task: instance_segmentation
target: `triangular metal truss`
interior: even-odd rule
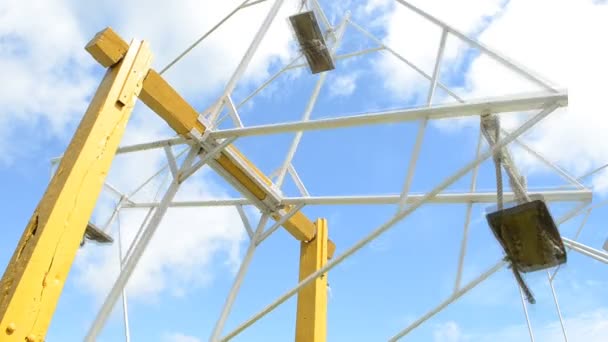
[[[556,220],[560,224],[582,213],[589,215],[592,191],[575,178],[526,144],[519,137],[557,109],[568,105],[568,91],[559,89],[516,62],[471,38],[467,35],[406,1],[396,0],[398,4],[426,19],[442,30],[432,74],[427,73],[350,18],[350,13],[346,13],[338,23],[332,26],[317,0],[305,1],[306,5],[318,15],[322,24],[330,28],[326,36],[333,58],[337,63],[346,59],[372,53],[387,53],[400,60],[430,82],[425,105],[421,107],[323,119],[311,119],[311,115],[328,72],[320,73],[300,121],[244,127],[238,110],[286,71],[306,67],[301,55],[291,61],[239,103],[233,102],[232,93],[282,4],[284,0],[275,0],[265,20],[220,97],[198,118],[212,128],[201,134],[123,147],[117,153],[131,153],[151,149],[164,148],[168,162],[155,176],[167,171],[171,173],[173,181],[160,201],[144,203],[130,200],[134,193],[126,194],[107,183],[106,188],[119,197],[120,201],[109,221],[104,226],[107,231],[120,210],[130,208],[149,208],[150,212],[130,248],[122,259],[121,275],[114,285],[87,337],[92,340],[102,327],[118,297],[122,294],[127,280],[167,209],[177,207],[236,206],[250,239],[250,243],[222,312],[210,339],[214,341],[227,341],[234,337],[295,294],[303,287],[321,275],[328,272],[426,203],[465,203],[467,207],[453,294],[439,305],[401,331],[395,333],[391,341],[398,340],[506,265],[502,260],[467,284],[462,284],[463,265],[466,252],[473,203],[496,203],[496,193],[476,191],[479,165],[496,151],[514,142],[552,169],[573,187],[553,189],[530,194],[542,195],[546,201],[568,201],[581,203],[563,217]],[[324,266],[232,331],[222,336],[223,328],[255,250],[260,244],[294,214],[307,205],[388,204],[397,206],[396,213],[362,239],[333,258]],[[312,196],[292,162],[304,133],[308,131],[337,129],[347,127],[419,121],[419,127],[402,188],[397,190],[400,194]],[[275,134],[291,132],[295,135],[283,162],[271,176],[273,185],[257,182],[268,193],[274,196],[270,202],[248,197],[240,198],[180,202],[172,200],[181,183],[204,165],[214,163],[214,158],[240,137]],[[410,189],[429,120],[505,113],[522,111],[538,111],[519,127],[511,132],[503,131],[503,136],[493,148],[484,150],[480,134],[475,158],[443,180],[430,192],[423,194],[411,194]],[[449,87],[439,81],[446,41],[449,36],[459,39],[542,89],[539,93],[505,96],[489,99],[465,100]],[[347,26],[353,27],[377,46],[359,51],[340,55],[336,52]],[[568,248],[608,264],[608,253],[591,248],[576,241],[582,229],[582,225],[573,239],[562,238]],[[240,9],[265,1],[243,1],[243,3],[166,67],[161,70],[161,75]],[[450,185],[472,171],[469,193],[441,193]],[[295,210],[281,213],[282,217],[264,231],[272,205],[295,206]],[[284,197],[281,190],[287,176],[291,177],[302,195],[297,197]],[[250,222],[242,207],[246,205],[255,205],[264,213],[258,223]],[[433,101],[437,87],[456,100],[456,104],[434,105]],[[170,147],[177,145],[188,145],[187,156],[180,167]],[[220,130],[216,129],[227,117],[232,121],[234,128]],[[507,201],[514,199],[514,193],[505,193],[503,198]],[[552,288],[555,273],[547,275]]]

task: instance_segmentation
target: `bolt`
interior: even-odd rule
[[[6,328],[6,333],[9,335],[13,334],[16,329],[16,327],[15,323],[9,323],[7,327]]]
[[[34,342],[36,341],[36,337],[32,334],[33,335],[28,335],[26,338],[26,342]]]

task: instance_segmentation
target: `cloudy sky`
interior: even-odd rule
[[[87,41],[106,26],[112,26],[124,39],[147,39],[154,54],[153,67],[159,70],[242,1],[82,1],[4,0],[0,4],[0,185],[6,229],[0,244],[0,266],[6,265],[25,225],[47,185],[51,171],[49,160],[64,151],[104,72],[83,49]],[[569,109],[557,111],[524,136],[524,141],[576,178],[608,162],[608,121],[603,104],[608,55],[604,36],[608,29],[608,3],[596,0],[519,0],[411,1],[413,4],[536,72],[557,88],[569,88]],[[426,205],[331,272],[328,341],[385,341],[452,293],[465,211],[464,205]],[[235,207],[204,209],[170,209],[128,285],[130,329],[133,341],[194,342],[208,339],[249,240]],[[312,195],[394,194],[400,192],[417,131],[416,122],[306,133],[292,162]],[[315,119],[387,109],[425,105],[429,82],[386,50],[336,62],[338,67],[329,73],[311,118]],[[517,287],[508,270],[502,270],[436,317],[425,323],[404,340],[416,341],[519,341],[528,338]],[[242,10],[164,75],[198,110],[204,110],[220,94],[273,1]],[[354,21],[428,74],[432,74],[442,29],[392,0],[319,1],[333,26],[338,24],[349,9]],[[118,271],[118,245],[107,247],[88,245],[79,251],[49,332],[48,341],[81,341]],[[600,341],[608,335],[608,273],[605,265],[570,252],[568,265],[560,270],[555,282],[570,341]],[[298,244],[281,229],[259,247],[228,322],[226,333],[297,283]],[[439,80],[465,99],[543,90],[451,35],[447,41]],[[429,124],[411,190],[425,193],[474,157],[478,134],[478,120],[442,120]],[[318,77],[303,68],[286,72],[256,97],[239,108],[244,125],[251,125],[299,120]],[[299,1],[287,0],[232,96],[236,104],[298,54],[286,18],[298,11]],[[326,217],[339,254],[395,213],[394,206],[322,206],[303,209],[311,217]],[[462,280],[469,282],[502,257],[485,221],[486,204],[473,206],[469,245]],[[129,194],[166,162],[159,151],[118,156],[107,181]],[[537,341],[560,341],[561,330],[544,272],[527,276],[538,303],[529,310]],[[293,338],[296,301],[292,299],[234,339],[240,341],[285,341]],[[237,145],[267,174],[282,164],[293,134],[239,139]],[[177,199],[230,198],[239,195],[211,170],[204,168],[183,185]],[[141,103],[137,106],[122,145],[171,137],[173,132]],[[533,189],[563,186],[561,178],[526,152],[514,149],[515,158]],[[608,236],[605,211],[596,210],[589,216],[580,241],[599,249]],[[115,235],[120,224],[122,245],[129,245],[147,211],[125,209],[112,228]],[[347,26],[338,55],[379,46],[352,26]],[[166,171],[132,197],[136,201],[153,201],[168,182]],[[122,314],[118,305],[99,341],[119,341],[123,335]],[[92,219],[100,225],[107,220],[117,202],[110,192],[103,192]],[[594,202],[603,201],[608,190],[607,169],[583,181],[595,190]],[[495,182],[491,163],[481,165],[478,190],[494,190]],[[583,220],[581,214],[559,228],[564,236],[572,236]],[[558,218],[577,203],[552,203],[551,212]],[[449,191],[469,192],[469,174],[450,187]],[[507,129],[515,129],[525,116],[510,115],[503,120]],[[288,178],[282,191],[288,196],[299,196],[295,184]],[[436,90],[435,104],[454,102],[443,90]],[[252,208],[246,210],[253,225],[260,215]]]

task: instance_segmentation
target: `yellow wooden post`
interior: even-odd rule
[[[152,56],[147,43],[134,41],[121,61],[109,69],[96,92],[45,193],[31,218],[0,282],[0,341],[7,342],[17,341],[22,342],[43,341],[61,292],[109,169],[142,86],[143,80],[149,70]]]
[[[296,335],[295,342],[325,342],[327,333],[327,275],[326,273],[300,290],[297,301]],[[301,281],[324,266],[327,262],[328,258],[328,228],[326,219],[318,219],[316,223],[317,233],[315,238],[309,242],[301,242],[300,267],[299,279]]]

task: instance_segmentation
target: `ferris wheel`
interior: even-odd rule
[[[526,323],[532,341],[534,335],[527,308],[536,302],[534,288],[526,282],[527,273],[546,274],[564,338],[567,333],[553,282],[572,252],[608,264],[608,245],[595,248],[577,241],[590,214],[605,203],[592,203],[593,192],[583,181],[606,166],[576,178],[529,146],[521,136],[556,111],[568,107],[568,92],[549,82],[524,66],[407,1],[396,0],[397,5],[432,24],[440,33],[430,74],[357,22],[348,10],[333,23],[317,0],[303,1],[287,19],[298,51],[298,55],[237,102],[236,89],[273,22],[277,19],[284,0],[274,0],[263,22],[220,96],[201,112],[195,109],[162,76],[239,11],[266,1],[246,0],[158,72],[151,68],[153,46],[144,41],[127,42],[111,29],[102,30],[87,44],[87,51],[108,71],[66,153],[51,163],[58,168],[48,189],[72,192],[57,200],[79,199],[85,208],[77,219],[86,223],[82,228],[84,234],[69,241],[74,252],[93,243],[118,245],[120,271],[84,340],[95,341],[118,302],[122,301],[126,339],[130,340],[126,285],[162,222],[166,212],[172,208],[233,207],[242,221],[249,243],[209,339],[214,342],[231,340],[291,298],[297,297],[295,341],[326,341],[329,282],[334,269],[424,206],[431,204],[463,204],[465,209],[463,230],[459,241],[451,241],[459,249],[452,266],[456,271],[453,292],[446,298],[437,298],[438,304],[400,330],[389,332],[389,342],[401,339],[501,270],[510,269],[513,284],[518,287]],[[417,124],[412,150],[401,157],[407,165],[401,186],[391,193],[311,195],[319,180],[302,177],[294,162],[305,134],[318,131],[335,132],[350,128],[397,124]],[[421,105],[349,115],[331,115],[318,119],[313,118],[324,84],[333,71],[348,67],[349,60],[379,53],[386,54],[425,80],[424,101]],[[300,244],[299,280],[297,284],[229,332],[225,328],[255,253],[269,237],[283,228]],[[538,91],[487,98],[467,98],[441,78],[448,38],[454,39],[480,55],[484,55],[535,87]],[[475,157],[450,171],[447,177],[434,181],[431,189],[424,193],[412,193],[412,186],[416,175],[430,121],[466,118],[476,123]],[[276,82],[279,77],[295,70],[307,72],[315,79],[311,94],[301,108],[290,106],[289,111],[302,112],[300,120],[286,121],[279,118],[268,124],[244,125],[243,114],[247,105]],[[331,219],[312,219],[305,210],[312,206],[345,206],[382,205],[397,209],[352,246],[332,239]],[[494,264],[465,283],[463,275],[468,246],[473,209],[477,203],[487,207],[484,224],[501,252]],[[104,180],[115,154],[128,156],[151,150],[162,150],[166,158],[165,165],[130,190],[121,189]],[[176,132],[174,138],[118,147],[131,110],[139,98]],[[244,138],[282,135],[291,135],[287,151],[274,171],[267,175],[237,146]],[[239,193],[240,197],[179,201],[175,196],[188,179],[207,166]],[[566,181],[567,186],[531,191],[511,151],[512,145],[526,151]],[[129,246],[122,246],[120,214],[133,208],[146,209],[147,213]],[[94,223],[89,218],[101,190],[116,198],[116,205],[106,222]],[[339,46],[352,31],[374,47],[341,54]],[[492,191],[478,191],[479,165],[488,160],[494,168],[487,176],[495,182]],[[585,217],[572,238],[564,237],[559,226],[580,215]],[[138,193],[150,185],[159,185],[154,199],[144,202],[135,199]],[[562,215],[555,216],[550,205],[555,202],[571,202],[576,205]],[[519,113],[520,122],[511,130],[501,125],[502,115]],[[468,174],[472,175],[467,192],[448,191]],[[69,177],[83,175],[79,190]],[[285,187],[290,181],[298,195],[288,195]],[[256,210],[258,222],[253,222],[248,207]],[[36,219],[37,227],[53,223]],[[44,333],[48,323],[41,322],[40,333]],[[446,103],[436,103],[439,92]],[[444,156],[434,156],[440,166]],[[364,156],[373,164],[374,154]],[[348,174],[350,165],[344,165],[344,174]],[[361,138],[374,140],[373,135]]]

